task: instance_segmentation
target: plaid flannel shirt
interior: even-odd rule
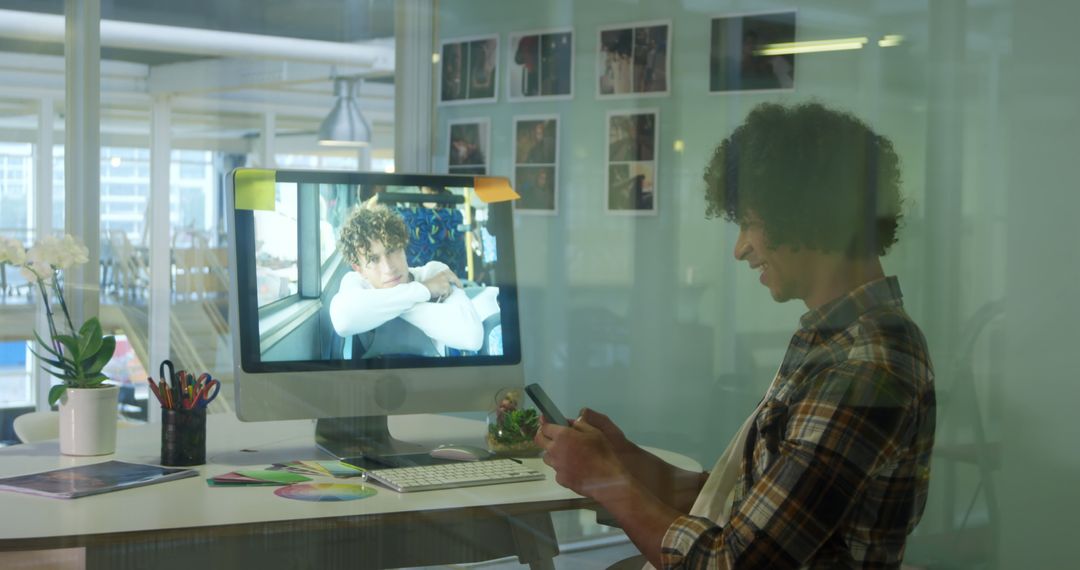
[[[704,517],[680,516],[669,528],[662,541],[662,562],[665,568],[899,568],[908,534],[917,525],[925,506],[935,425],[935,399],[932,367],[923,334],[903,310],[899,285],[895,276],[869,283],[801,318],[801,326],[792,339],[775,382],[748,433],[729,524],[722,528]]]

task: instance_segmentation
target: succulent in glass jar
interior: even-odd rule
[[[539,449],[532,440],[540,426],[540,416],[536,409],[522,407],[522,391],[514,389],[505,389],[500,391],[495,400],[496,404],[495,410],[489,414],[487,440],[489,448],[494,452],[508,454],[535,454]]]

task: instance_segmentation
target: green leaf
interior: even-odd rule
[[[84,372],[87,376],[98,374],[109,361],[112,357],[115,351],[116,341],[114,336],[109,336],[102,341],[96,353],[83,360],[82,364]]]
[[[95,374],[97,375],[82,378],[73,382],[72,386],[79,388],[93,388],[98,386],[108,379],[108,377],[102,374]]]
[[[56,404],[60,399],[65,392],[68,387],[64,384],[60,384],[54,386],[50,389],[48,397],[49,405],[52,406]]]
[[[47,374],[58,380],[63,380],[68,383],[74,382],[79,380],[79,377],[76,371],[68,366],[61,367],[56,365],[56,363],[49,363],[52,368],[42,366]]]
[[[47,369],[46,367],[45,372],[51,376],[55,378],[63,380],[67,378],[71,377],[69,373],[62,371]]]
[[[80,355],[92,355],[96,353],[101,346],[103,333],[100,323],[96,317],[92,317],[86,321],[79,331]]]
[[[81,360],[77,338],[67,335],[62,335],[58,334],[55,338],[60,342],[70,351],[70,359],[74,362]]]
[[[44,355],[39,354],[31,349],[32,354],[49,365],[65,370],[69,370],[73,372],[76,370],[76,363],[67,357],[62,355],[57,358],[48,358]]]
[[[92,317],[87,319],[77,333],[81,337],[87,336],[94,332],[95,327],[97,329],[96,334],[97,336],[101,336],[101,326],[97,317]]]
[[[70,366],[72,373],[75,369],[69,365],[71,364],[61,360],[55,360],[46,358],[38,354],[31,349],[31,353],[40,361],[44,364],[58,369],[67,370]],[[53,371],[49,371],[50,373]]]
[[[52,343],[49,343],[42,339],[39,334],[35,331],[34,333],[38,343],[49,352],[49,353],[58,358],[63,358],[63,355],[59,353],[53,348]]]

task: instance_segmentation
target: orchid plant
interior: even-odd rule
[[[63,295],[61,279],[65,268],[88,262],[88,249],[69,234],[63,237],[45,237],[26,251],[18,240],[0,237],[0,264],[9,264],[17,267],[29,283],[36,284],[43,301],[49,327],[50,341],[43,340],[35,330],[35,336],[41,352],[31,351],[43,364],[48,372],[63,382],[50,389],[48,399],[50,406],[58,402],[68,388],[98,388],[108,377],[101,372],[115,351],[116,341],[114,336],[104,336],[98,317],[91,317],[76,330]],[[70,334],[62,334],[55,323],[57,319],[53,309],[58,305],[61,309],[63,322]]]

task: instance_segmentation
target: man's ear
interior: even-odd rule
[[[358,273],[360,272],[360,268],[359,265],[355,264],[350,264],[353,271]]]

